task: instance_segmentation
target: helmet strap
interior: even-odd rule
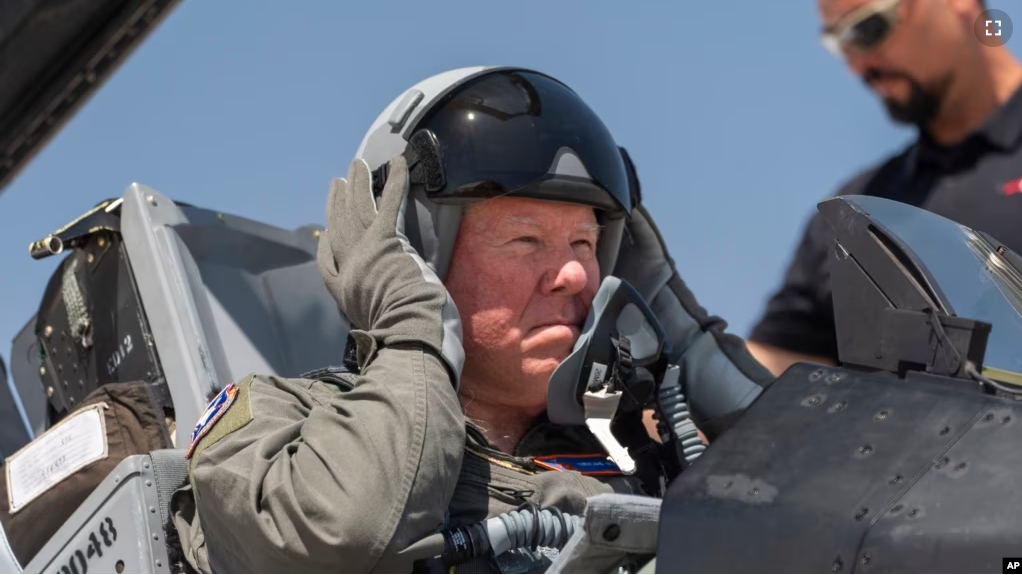
[[[405,228],[410,245],[414,248],[433,270],[441,281],[445,281],[452,256],[455,242],[460,226],[462,211],[462,205],[438,204],[429,199],[423,186],[415,185],[411,191],[411,200],[406,207]]]
[[[601,280],[614,273],[614,268],[616,264],[624,234],[626,216],[622,214],[606,215],[601,223],[603,227],[598,247],[598,261],[601,273]]]

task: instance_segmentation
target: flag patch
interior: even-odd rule
[[[585,475],[622,475],[623,473],[620,469],[608,456],[601,454],[587,454],[585,455],[558,455],[535,457],[533,462],[542,467],[556,471],[573,471]]]
[[[190,458],[197,444],[208,432],[223,415],[232,404],[238,393],[238,389],[234,383],[230,383],[209,403],[192,432],[190,438],[189,446],[186,455],[186,459]]]

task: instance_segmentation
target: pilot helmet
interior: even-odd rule
[[[603,277],[614,269],[626,221],[632,207],[634,188],[638,184],[626,152],[618,146],[605,125],[589,106],[569,87],[551,76],[528,69],[512,67],[470,67],[443,72],[417,83],[391,102],[370,127],[355,155],[368,163],[377,193],[382,190],[388,162],[402,153],[410,160],[410,188],[404,229],[411,244],[442,281],[446,276],[464,204],[502,195],[592,205],[603,230],[596,252]]]

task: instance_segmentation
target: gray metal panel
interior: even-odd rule
[[[241,233],[226,227],[213,225],[205,226],[176,226],[174,231],[179,235],[196,262],[202,281],[213,297],[210,301],[211,308],[221,307],[222,313],[214,315],[224,347],[233,351],[227,355],[230,364],[241,366],[242,374],[232,369],[232,380],[253,371],[265,371],[267,364],[275,375],[289,372],[285,350],[278,344],[282,335],[274,319],[271,301],[261,276],[274,266],[289,266],[309,261],[310,255],[303,251],[253,234]],[[232,346],[228,343],[229,335],[235,336],[243,332],[250,343],[246,346]],[[241,353],[239,347],[248,348]]]
[[[238,323],[234,321],[231,315],[216,296],[207,286],[206,294],[210,304],[228,363],[229,375],[230,380],[237,381],[249,373],[272,374],[278,372],[267,361],[266,357]],[[248,326],[258,322],[258,317],[248,317]],[[227,302],[233,302],[233,298],[228,298]],[[259,340],[258,333],[253,333]]]
[[[47,400],[39,370],[41,366],[39,344],[34,332],[36,318],[34,314],[13,340],[11,352],[11,363],[9,376],[13,381],[15,389],[19,396],[30,425],[30,439],[42,434],[49,426],[49,418],[47,406]]]
[[[170,573],[165,531],[161,524],[158,495],[151,459],[149,455],[134,455],[122,461],[70,517],[32,560],[24,571],[31,573]]]
[[[280,375],[292,377],[316,368],[328,365],[339,365],[342,360],[349,327],[332,296],[323,281],[315,260],[304,264],[265,272],[262,278],[272,304],[271,308],[282,334],[279,343],[287,356],[290,370]]]
[[[348,326],[323,282],[315,261],[321,227],[312,225],[293,230],[286,230],[237,216],[187,206],[180,209],[189,221],[173,227],[197,265],[230,368],[231,379],[235,381],[252,372],[293,377],[310,370],[341,362]]]
[[[208,296],[231,370],[231,378],[236,380],[252,372],[294,377],[312,369],[341,362],[347,331],[341,320],[334,301],[321,279],[315,261],[268,270],[256,276],[243,269],[198,263],[202,278],[209,292]]]
[[[194,261],[170,226],[187,223],[185,216],[168,198],[142,185],[132,184],[126,191],[121,212],[121,230],[144,308],[159,352],[160,362],[167,379],[177,418],[176,445],[187,445],[192,428],[208,402],[211,393],[221,388],[229,378],[227,364],[207,299]]]
[[[208,401],[209,393],[252,373],[290,377],[342,361],[348,327],[320,275],[315,259],[321,227],[310,226],[289,230],[228,214],[177,204],[155,191],[135,183],[126,191],[121,212],[121,229],[145,310],[175,406],[177,421],[176,445],[185,447],[194,424]]]

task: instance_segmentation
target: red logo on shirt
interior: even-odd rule
[[[1010,181],[1005,184],[1002,189],[1004,195],[1007,196],[1022,193],[1022,178],[1018,178]]]

